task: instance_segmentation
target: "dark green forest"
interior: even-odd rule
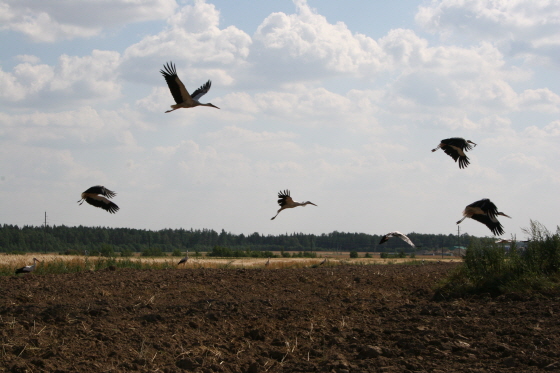
[[[52,252],[79,251],[97,252],[103,246],[111,245],[115,252],[139,252],[156,249],[164,252],[183,251],[211,251],[214,246],[226,247],[235,250],[268,251],[341,251],[376,252],[412,252],[412,248],[398,238],[393,238],[382,245],[378,244],[382,236],[363,233],[335,232],[319,235],[299,233],[289,233],[277,235],[263,235],[256,232],[249,235],[228,233],[223,230],[219,233],[209,229],[198,230],[172,229],[164,229],[156,231],[126,228],[51,226],[21,226],[3,224],[0,228],[0,252]],[[406,234],[417,245],[417,250],[439,250],[459,245],[467,246],[471,237],[467,234],[461,235],[423,234],[414,232]]]

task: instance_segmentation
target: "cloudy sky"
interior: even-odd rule
[[[235,0],[85,0],[70,2],[51,0],[0,0],[0,223],[41,225],[46,211],[49,225],[126,227],[157,230],[164,228],[207,228],[238,233],[326,233],[334,230],[380,234],[390,231],[454,234],[464,206],[486,197],[514,219],[501,218],[508,237],[526,238],[522,231],[533,218],[555,231],[560,209],[560,4],[558,0],[485,1],[481,0],[388,1],[334,0]],[[184,84],[192,91],[211,78],[213,88],[201,100],[221,108],[200,107],[164,113],[174,102],[159,71],[166,61],[173,61]],[[98,183],[118,193],[114,200],[122,209],[114,215],[88,205],[77,205],[81,192]],[[472,164],[462,171],[443,151],[431,152],[443,138],[464,137],[479,145],[468,153]],[[309,200],[318,205],[284,211],[275,220],[277,192],[289,188],[295,200]],[[461,224],[461,232],[479,236],[492,235],[486,227],[470,218]]]

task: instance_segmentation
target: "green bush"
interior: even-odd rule
[[[560,289],[560,227],[554,235],[538,222],[531,221],[531,228],[523,230],[532,237],[525,248],[517,247],[514,241],[508,251],[503,245],[495,243],[493,239],[472,239],[464,258],[464,263],[443,282],[437,290],[437,294],[443,296],[482,293],[488,293],[495,295],[511,292],[546,292]]]
[[[99,251],[101,256],[108,257],[115,257],[116,255],[112,245],[104,244],[102,244],[100,249]]]
[[[61,255],[81,255],[81,254],[78,250],[74,249],[69,249],[65,250],[62,254],[61,252]]]
[[[135,254],[134,253],[131,249],[126,248],[122,250],[121,249],[120,255],[121,253],[121,257],[131,257]]]
[[[350,254],[350,258],[358,258],[358,252],[356,251],[351,251]]]
[[[150,247],[152,248],[147,248],[143,250],[142,250],[141,254],[142,256],[151,257],[160,257],[165,256],[161,248],[157,247]]]

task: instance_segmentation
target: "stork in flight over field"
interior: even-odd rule
[[[391,232],[382,237],[379,243],[380,244],[382,244],[389,240],[390,238],[394,237],[398,237],[413,247],[415,247],[415,246],[411,240],[405,235],[398,231],[395,231]]]
[[[20,273],[29,273],[34,271],[36,267],[36,262],[40,262],[38,259],[34,258],[33,259],[33,265],[24,266],[24,267],[16,269],[15,272],[16,275]]]
[[[186,256],[183,258],[182,258],[178,264],[178,265],[183,264],[187,265],[186,264],[189,259],[188,252],[188,251],[187,249]]]
[[[465,152],[471,150],[473,147],[469,144],[478,145],[471,141],[457,137],[441,140],[440,145],[431,151],[434,152],[440,148],[448,155],[452,157],[456,162],[458,161],[460,169],[465,168],[470,164],[469,159],[465,154]]]
[[[456,223],[459,224],[467,217],[476,220],[485,225],[492,231],[495,236],[504,234],[503,226],[501,224],[497,219],[498,214],[499,215],[511,218],[510,216],[498,211],[496,206],[489,199],[485,198],[468,205],[463,212],[463,218]]]
[[[166,81],[176,104],[171,106],[172,109],[165,112],[166,113],[182,108],[190,108],[198,106],[207,106],[219,109],[218,107],[210,103],[200,103],[198,100],[210,90],[211,86],[211,81],[209,80],[199,88],[194,91],[192,95],[188,92],[184,85],[179,78],[176,72],[176,69],[173,63],[170,62],[165,65],[163,70],[160,70]]]
[[[81,205],[85,201],[89,204],[103,209],[111,213],[116,213],[120,208],[114,203],[108,200],[116,195],[116,193],[108,189],[103,186],[98,185],[91,187],[81,194],[81,199],[77,202]]]
[[[299,202],[293,200],[290,195],[290,191],[288,190],[284,190],[286,191],[280,191],[278,194],[279,200],[278,198],[278,203],[281,207],[275,216],[270,219],[274,220],[279,213],[283,210],[288,208],[292,208],[300,206],[307,206],[305,205],[310,204],[316,206],[318,206],[317,205],[309,201]]]

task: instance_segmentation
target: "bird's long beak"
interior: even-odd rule
[[[315,206],[317,206],[317,205],[311,202],[308,202],[311,204]]]
[[[220,108],[212,104],[208,104],[215,108],[220,109]]]

